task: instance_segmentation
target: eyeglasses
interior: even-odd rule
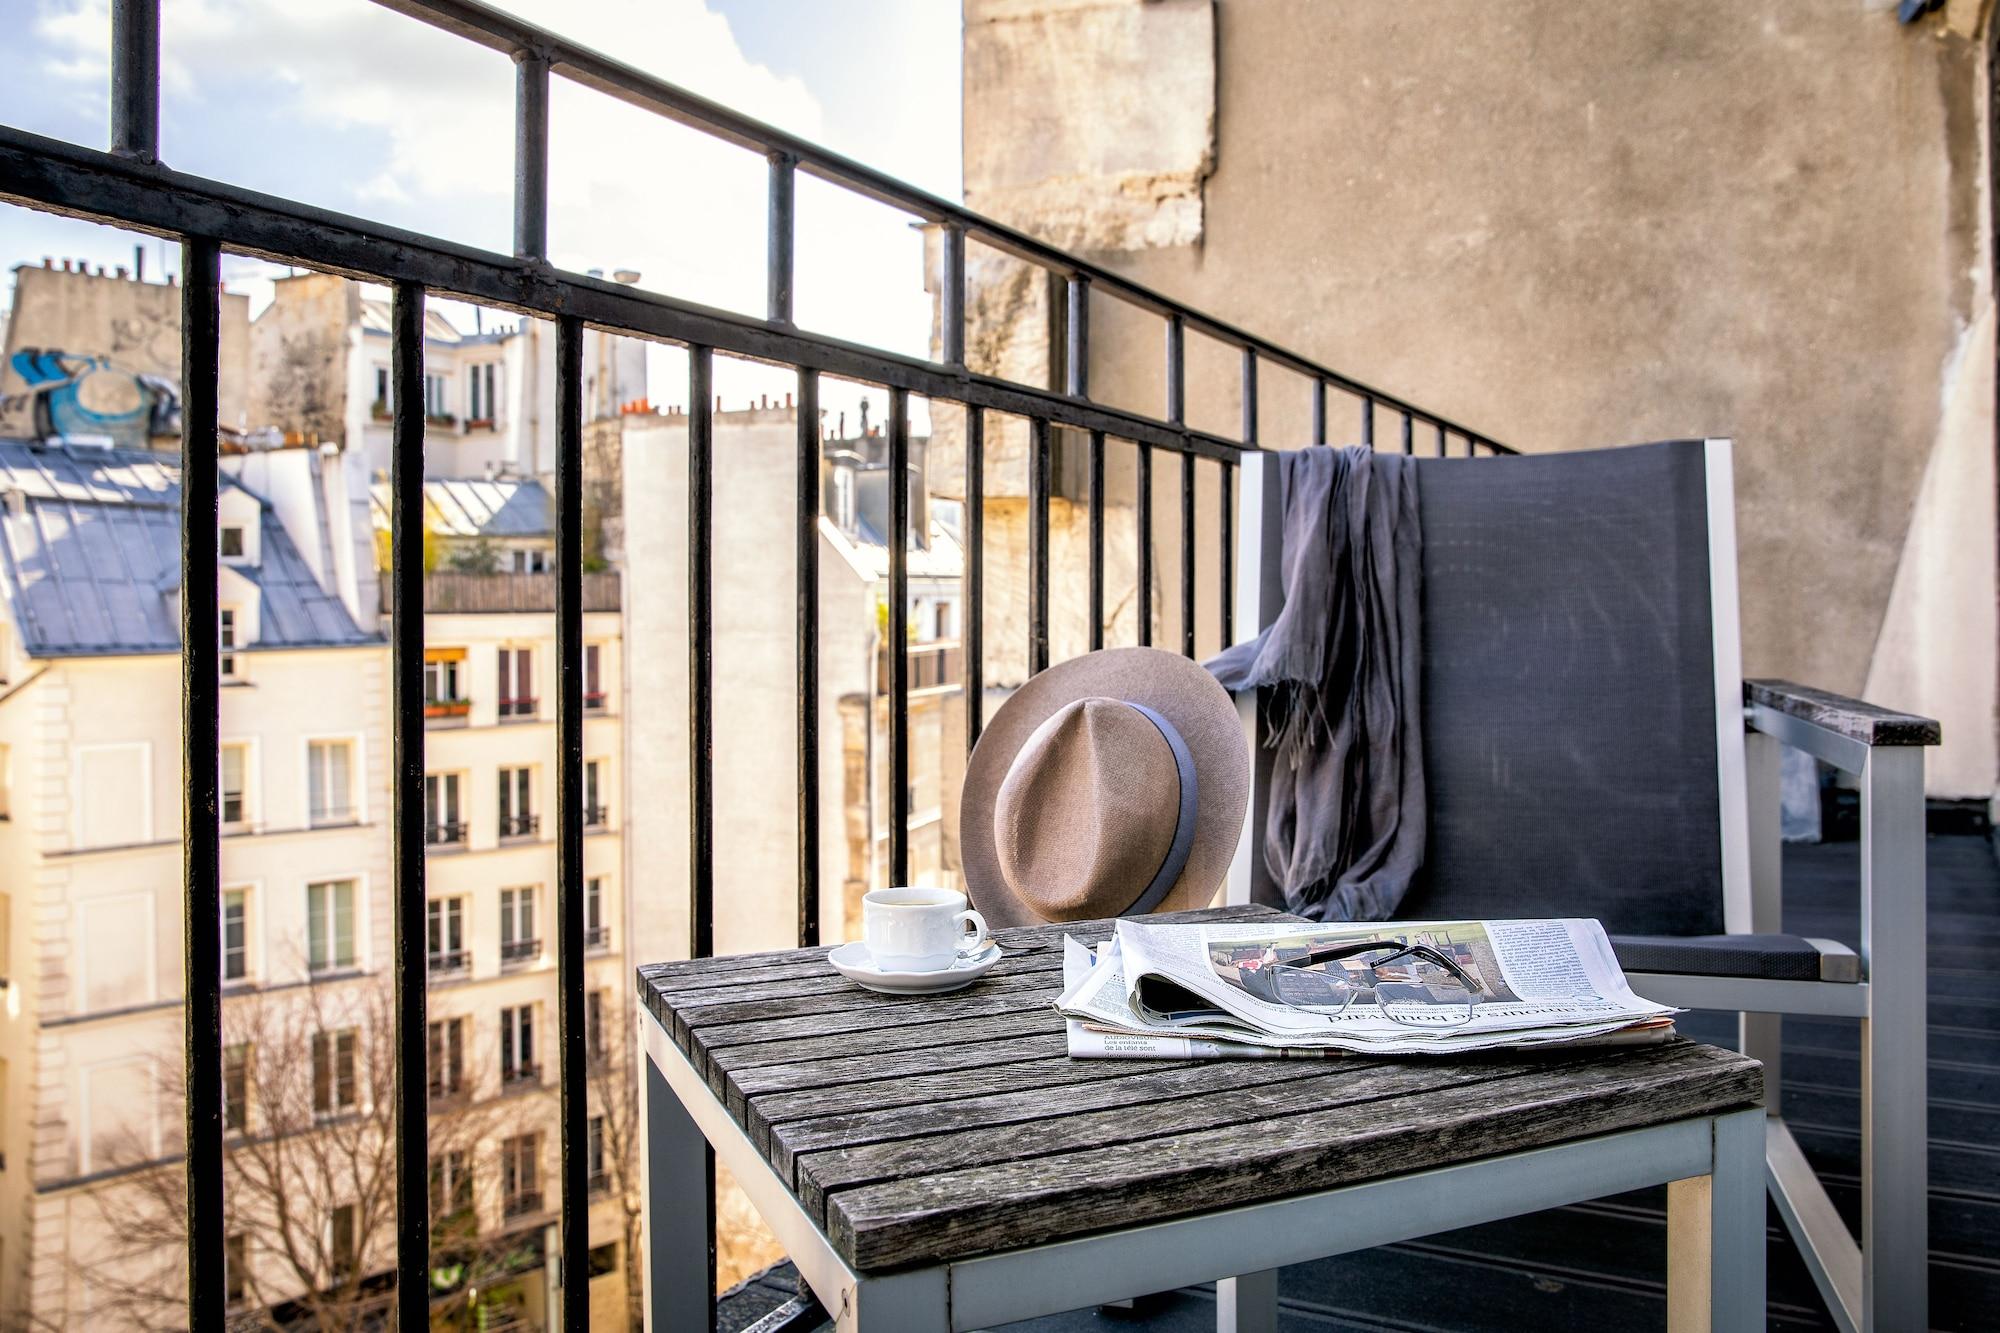
[[[1471,1021],[1481,986],[1450,956],[1430,946],[1378,939],[1323,946],[1310,950],[1302,957],[1238,973],[1246,990],[1267,1001],[1329,1014],[1342,1013],[1363,996],[1372,994],[1377,1010],[1394,1022],[1425,1030],[1460,1027]],[[1363,959],[1367,980],[1361,980],[1342,969],[1334,973],[1307,970],[1323,964],[1348,959]],[[1381,970],[1403,959],[1412,961],[1405,975],[1384,977]],[[1423,978],[1420,964],[1443,971],[1444,977]]]

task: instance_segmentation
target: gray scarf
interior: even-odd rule
[[[1273,454],[1283,505],[1282,607],[1274,623],[1253,640],[1231,647],[1206,665],[1226,689],[1266,689],[1266,729],[1275,757],[1263,851],[1268,872],[1283,891],[1288,910],[1313,920],[1381,920],[1392,916],[1422,863],[1426,831],[1420,704],[1420,530],[1414,460],[1361,448],[1316,447]]]

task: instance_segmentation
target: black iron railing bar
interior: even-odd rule
[[[1180,594],[1182,654],[1190,659],[1197,658],[1196,608],[1197,545],[1195,539],[1196,505],[1196,457],[1184,452],[1180,457],[1181,466],[1180,487]]]
[[[965,491],[963,525],[965,539],[963,589],[966,603],[964,633],[964,667],[967,754],[976,746],[983,726],[984,697],[983,683],[984,457],[985,413],[978,406],[965,407]]]
[[[1310,442],[1316,445],[1324,445],[1328,443],[1327,426],[1327,385],[1323,379],[1316,379],[1313,385],[1311,403]]]
[[[113,0],[111,11],[111,150],[114,154],[151,162],[158,157],[160,34],[160,0]]]
[[[689,386],[687,433],[688,651],[690,927],[690,956],[698,958],[714,954],[713,675],[712,555],[713,533],[713,352],[708,346],[694,345],[688,348]]]
[[[222,930],[220,900],[220,646],[218,632],[218,403],[220,348],[220,249],[214,240],[189,237],[182,248],[182,361],[181,552],[182,726],[185,769],[183,907],[187,1255],[190,1325],[195,1328],[221,1327],[225,1308],[224,1120],[222,1030]]]
[[[910,768],[908,714],[909,679],[908,558],[911,530],[908,399],[906,390],[891,389],[888,429],[888,488],[889,496],[887,653],[889,696],[887,724],[890,799],[889,854],[890,885],[909,884],[908,832]]]
[[[1091,431],[1088,442],[1088,580],[1089,650],[1096,651],[1104,647],[1105,539],[1105,434],[1101,431]]]
[[[769,153],[769,194],[767,214],[767,317],[773,324],[790,325],[793,321],[796,233],[796,208],[795,199],[796,159],[781,150]]]
[[[821,506],[821,445],[819,435],[819,375],[804,368],[798,372],[795,583],[797,702],[796,718],[798,803],[797,807],[798,867],[798,942],[801,948],[819,944],[820,829],[819,810],[819,522]]]
[[[1137,545],[1136,575],[1137,593],[1135,600],[1137,619],[1137,645],[1150,646],[1152,642],[1153,585],[1153,489],[1151,445],[1141,440],[1137,444],[1135,524]]]
[[[510,56],[526,50],[548,60],[553,71],[581,85],[758,154],[781,152],[793,158],[800,170],[933,224],[955,225],[981,243],[1060,275],[1085,277],[1109,296],[1163,318],[1178,317],[1193,330],[1239,349],[1253,349],[1270,362],[1430,420],[1438,419],[1418,406],[1356,380],[1036,238],[823,147],[741,113],[474,0],[372,0],[375,4]]]
[[[517,258],[534,261],[547,259],[549,108],[550,60],[541,49],[520,48],[512,52],[516,67],[516,97],[514,209],[514,245]]]
[[[583,324],[573,316],[558,320],[556,404],[557,678],[557,817],[558,1015],[561,1202],[559,1221],[562,1324],[569,1333],[587,1333],[589,1325],[589,1175],[585,940],[583,618]]]
[[[420,286],[399,281],[392,293],[391,644],[392,706],[392,795],[394,1075],[397,1232],[397,1272],[418,1275],[429,1271],[427,992],[431,961],[427,946],[426,850],[430,841],[425,804],[424,635],[422,533],[425,516],[423,488],[425,436],[423,334],[425,295]],[[400,1327],[421,1327],[428,1319],[429,1292],[424,1282],[398,1282],[395,1300]]]
[[[1051,427],[1045,419],[1030,420],[1030,450],[1028,488],[1029,629],[1028,668],[1030,676],[1046,669],[1050,661],[1050,578],[1049,533],[1051,494]]]
[[[1360,401],[1360,442],[1363,447],[1373,449],[1375,441],[1375,402],[1371,397],[1364,395]]]

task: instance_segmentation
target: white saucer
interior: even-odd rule
[[[935,994],[953,991],[969,985],[987,972],[1003,956],[999,946],[989,941],[986,948],[976,955],[960,959],[950,967],[931,971],[886,971],[877,966],[865,942],[856,941],[833,948],[827,960],[843,975],[867,989],[887,994]]]

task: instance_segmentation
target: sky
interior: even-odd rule
[[[362,0],[177,0],[164,8],[161,156],[171,167],[499,252],[511,250],[513,68],[509,60]],[[960,198],[960,18],[956,0],[498,0],[497,7],[948,198]],[[550,258],[565,270],[637,269],[642,287],[755,315],[763,312],[766,166],[763,159],[557,79],[551,93]],[[908,217],[800,177],[795,312],[802,327],[908,353],[927,354],[931,304],[923,289],[921,240]],[[109,0],[4,0],[8,39],[0,42],[0,123],[97,148],[107,141]],[[0,204],[0,268],[65,256],[107,266],[132,264],[134,244],[145,244],[149,277],[178,262],[172,247],[152,239]],[[718,361],[716,386],[728,407],[789,386],[788,374]],[[253,314],[269,299],[269,266],[225,255],[224,286],[250,296]],[[655,403],[684,402],[684,357],[656,350],[649,369]],[[828,407],[850,407],[855,396],[828,385]],[[469,328],[469,310],[446,311]]]

